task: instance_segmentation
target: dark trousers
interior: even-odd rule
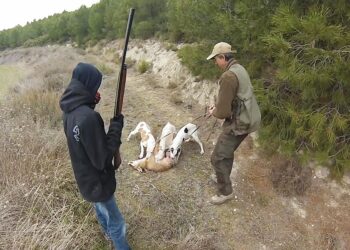
[[[234,152],[238,147],[247,135],[248,134],[240,135],[234,135],[233,131],[223,131],[219,136],[215,147],[213,152],[211,156],[211,163],[216,173],[218,188],[218,194],[227,195],[231,194],[233,192],[232,188],[232,184],[230,178],[230,176],[232,169],[234,157]]]

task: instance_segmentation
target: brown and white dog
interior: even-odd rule
[[[154,150],[156,144],[155,141],[154,137],[151,132],[150,126],[144,122],[142,121],[143,122],[139,122],[135,129],[131,131],[127,138],[127,141],[130,141],[130,138],[138,133],[140,133],[141,137],[140,146],[140,151],[139,159],[143,159],[145,154],[144,149],[145,147],[146,149],[146,156],[145,158],[150,158],[152,153]]]
[[[170,150],[170,156],[172,159],[177,158],[180,156],[181,152],[181,146],[184,140],[185,141],[189,141],[190,139],[194,139],[199,145],[201,150],[199,154],[204,154],[204,151],[202,143],[199,138],[198,135],[197,131],[198,127],[194,124],[190,123],[188,123],[180,129],[169,148]]]

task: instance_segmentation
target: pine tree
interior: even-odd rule
[[[305,14],[301,14],[295,6],[282,4],[272,18],[272,31],[262,39],[267,46],[266,52],[274,68],[275,76],[274,81],[265,88],[266,97],[263,105],[264,123],[266,127],[263,135],[277,141],[282,140],[281,145],[290,152],[303,151],[323,162],[331,159],[335,164],[336,169],[341,169],[350,165],[350,129],[349,125],[350,119],[350,102],[349,98],[350,74],[347,69],[350,65],[350,32],[340,23],[334,25],[330,9],[323,5],[319,6],[310,6]]]

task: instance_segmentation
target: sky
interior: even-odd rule
[[[100,2],[97,0],[0,0],[0,30],[12,28],[19,24],[23,26],[28,22],[34,21],[34,19],[38,20],[47,17],[56,13],[60,13],[64,11],[72,11],[78,9],[83,5],[89,8],[92,4]]]

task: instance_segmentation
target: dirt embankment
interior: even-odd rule
[[[134,65],[129,68],[123,110],[126,120],[123,135],[122,153],[123,163],[117,174],[118,183],[117,200],[128,224],[128,237],[133,249],[319,249],[350,249],[350,190],[348,182],[338,183],[312,171],[308,177],[309,187],[299,194],[292,191],[287,194],[279,192],[274,187],[271,174],[276,166],[288,167],[289,163],[276,156],[267,155],[254,145],[252,137],[246,138],[235,155],[235,166],[231,177],[234,187],[235,199],[220,206],[213,206],[207,202],[211,196],[215,194],[216,188],[208,176],[213,172],[210,163],[210,155],[221,127],[213,118],[193,120],[204,113],[204,104],[211,103],[215,90],[215,83],[197,81],[180,63],[174,51],[168,50],[160,43],[155,41],[133,41],[130,45],[128,53],[129,61],[135,60]],[[177,129],[191,121],[200,126],[199,135],[204,144],[205,150],[204,156],[199,154],[200,148],[195,142],[184,143],[179,165],[164,173],[139,173],[127,165],[128,161],[136,159],[139,153],[139,142],[136,138],[127,143],[125,137],[141,121],[145,121],[152,127],[154,136],[159,136],[162,128],[168,121],[173,123]],[[100,67],[118,68],[114,62],[116,53],[120,52],[120,42],[116,41],[111,43],[97,46],[79,54],[72,48],[57,48],[57,55],[69,56],[69,62],[81,60],[94,63]],[[97,107],[107,124],[113,112],[117,73],[111,71],[106,73],[101,89],[102,101]],[[153,65],[149,72],[142,74],[138,73],[137,66],[141,60],[149,61]],[[34,53],[21,54],[27,68],[32,69]],[[84,230],[98,230],[96,224],[94,228],[85,227]],[[40,73],[40,67],[38,67],[38,78],[45,79]],[[290,183],[299,184],[301,179]],[[61,65],[55,65],[58,71]]]

